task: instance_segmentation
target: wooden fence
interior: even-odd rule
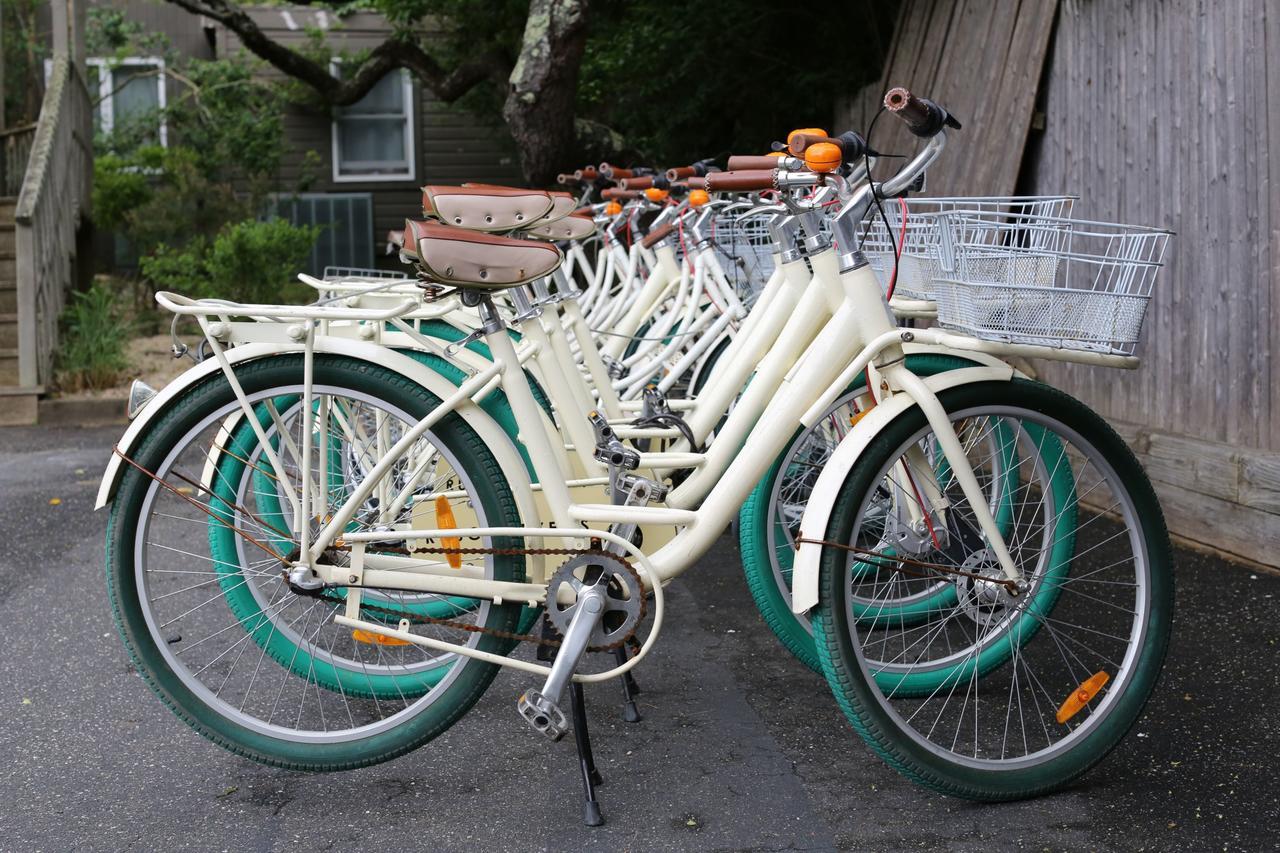
[[[909,0],[904,4],[882,84],[903,84],[940,100],[966,122],[929,178],[929,194],[1071,193],[1080,195],[1077,216],[1166,227],[1177,230],[1149,312],[1141,369],[1131,372],[1039,363],[1043,377],[1089,402],[1117,426],[1149,468],[1174,533],[1257,563],[1280,566],[1280,186],[1280,0]],[[838,105],[836,124],[863,127],[882,85]],[[877,129],[876,147],[893,152],[899,140]]]
[[[51,380],[58,319],[72,282],[78,226],[89,205],[92,175],[92,127],[89,96],[83,78],[67,53],[55,55],[15,214],[19,363],[19,386],[36,389]]]

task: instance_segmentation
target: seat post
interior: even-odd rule
[[[525,445],[556,525],[562,527],[577,527],[568,514],[571,497],[548,433],[541,420],[540,408],[534,398],[504,322],[488,293],[462,289],[463,304],[478,309],[485,340],[490,349],[493,361],[501,366],[501,386],[511,406],[518,428],[520,441]]]

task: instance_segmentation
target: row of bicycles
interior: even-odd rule
[[[563,191],[475,185],[424,187],[422,216],[391,237],[406,271],[337,270],[301,278],[316,294],[307,305],[246,304],[160,292],[156,300],[174,314],[175,350],[194,365],[160,392],[135,385],[129,427],[115,448],[97,502],[110,508],[105,570],[118,628],[138,668],[164,703],[201,734],[239,755],[281,767],[323,772],[372,765],[417,749],[460,720],[506,667],[526,683],[514,710],[548,739],[576,735],[589,823],[600,823],[583,685],[618,679],[629,719],[636,720],[634,669],[651,653],[665,623],[664,590],[737,524],[744,573],[767,626],[799,661],[822,675],[857,734],[888,763],[921,786],[987,802],[1035,796],[1068,785],[1104,758],[1134,724],[1157,680],[1168,639],[1173,591],[1170,541],[1151,484],[1123,440],[1087,405],[1031,377],[1030,358],[1130,369],[1169,232],[1072,218],[1073,197],[927,198],[919,189],[959,122],[938,104],[894,88],[882,110],[907,124],[918,147],[900,162],[874,153],[859,134],[796,130],[771,153],[660,171],[599,166],[562,176]],[[180,343],[181,329],[198,330],[198,347]]]

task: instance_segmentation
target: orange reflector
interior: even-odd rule
[[[709,201],[709,195],[705,190],[699,189],[694,189],[689,192],[688,197],[688,201],[691,207],[699,207],[705,204]]]
[[[610,201],[605,207],[605,214],[611,216],[615,216],[621,213],[622,209],[621,204],[615,201]]]
[[[655,187],[650,187],[643,191],[647,199],[654,202],[659,202],[668,198],[668,191]]]
[[[436,525],[438,529],[454,529],[458,526],[449,501],[444,495],[438,495],[435,501]],[[445,550],[445,557],[450,567],[454,569],[460,569],[462,565],[462,555],[457,551],[447,549],[456,549],[461,547],[461,539],[454,537],[442,537],[441,544]]]
[[[374,645],[393,646],[401,646],[412,645],[409,641],[398,638],[375,633],[359,629],[353,629],[352,634],[353,638],[358,642]]]
[[[1057,711],[1056,717],[1057,723],[1064,724],[1077,714],[1095,697],[1108,682],[1111,677],[1104,671],[1099,671],[1082,683],[1064,702]]]

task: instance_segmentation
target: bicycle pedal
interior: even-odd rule
[[[533,729],[554,741],[558,741],[568,732],[568,720],[557,704],[536,690],[530,689],[520,696],[517,705],[519,713]]]

